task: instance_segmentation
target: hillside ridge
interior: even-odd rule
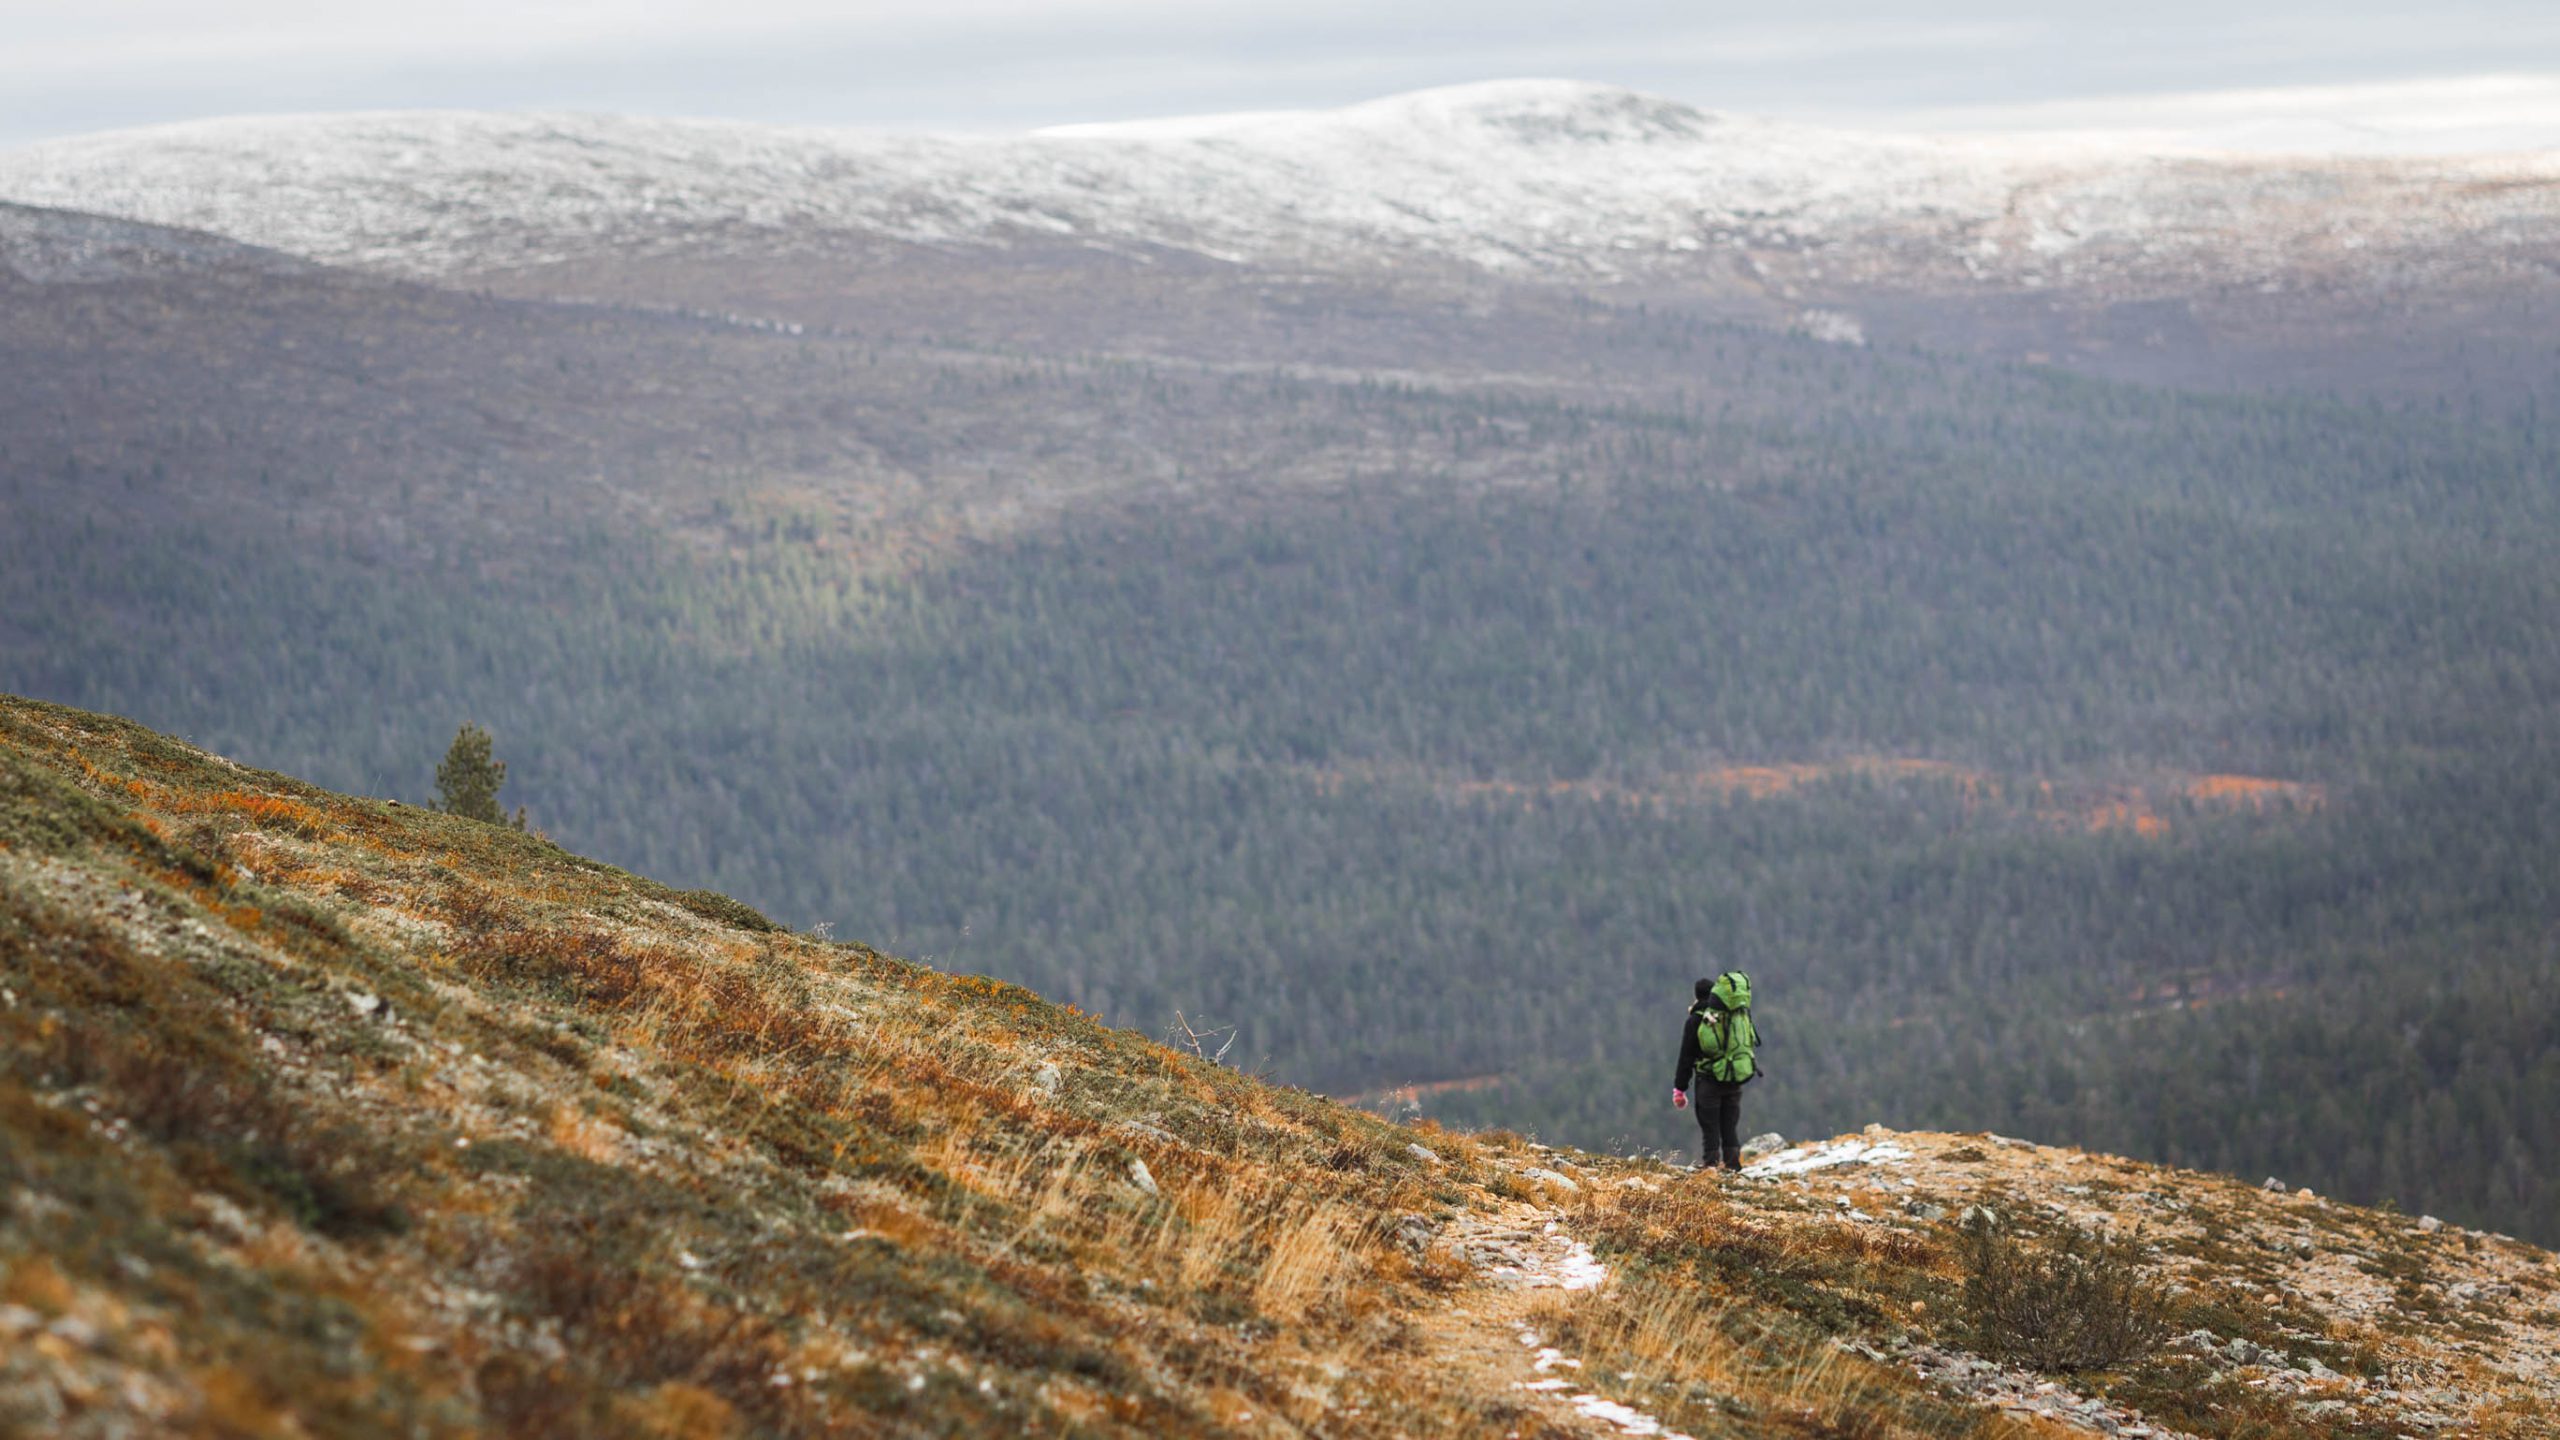
[[[0,1405],[0,1431],[46,1434],[1144,1434],[1869,1436],[2546,1434],[2559,1398],[2553,1256],[2508,1239],[2216,1178],[1990,1136],[1869,1133],[1770,1152],[1740,1181],[1494,1134],[1399,1127],[1102,1025],[1020,989],[785,930],[724,896],[669,890],[508,828],[320,790],[98,715],[0,696]],[[1953,1228],[1978,1205],[2015,1233],[2138,1226],[2181,1339],[2124,1371],[2046,1379],[1967,1354]]]
[[[2525,263],[2560,214],[2560,154],[2386,158],[2154,152],[2085,138],[1952,138],[1849,131],[1707,111],[1637,92],[1571,81],[1509,81],[1418,92],[1340,108],[1060,127],[1017,136],[970,136],[581,114],[420,111],[224,118],[39,142],[0,152],[0,197],[205,229],[320,260],[436,278],[681,250],[823,253],[860,245],[1153,247],[1228,262],[1336,267],[1449,266],[1501,276],[1819,288],[1855,281],[1963,289],[2086,281],[2146,292],[2309,275],[2396,288]]]

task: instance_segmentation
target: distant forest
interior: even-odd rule
[[[2292,398],[2205,397],[1702,327],[1663,356],[1694,379],[1619,401],[1072,363],[909,370],[919,407],[1009,425],[1003,446],[946,435],[939,462],[998,471],[1049,423],[1170,435],[1166,473],[1207,474],[1236,443],[1351,456],[1335,480],[1256,488],[1177,483],[1064,506],[1000,539],[893,546],[829,508],[756,491],[722,501],[719,542],[585,513],[566,484],[501,526],[316,470],[246,479],[11,441],[0,556],[0,686],[122,714],[324,784],[418,799],[458,722],[488,726],[534,824],[574,848],[952,969],[992,973],[1155,1032],[1174,1016],[1241,1027],[1233,1059],[1339,1095],[1466,1081],[1419,1097],[1432,1114],[1592,1145],[1694,1148],[1666,1093],[1691,978],[1735,965],[1756,974],[1769,1044],[1745,1123],[1801,1136],[1885,1123],[2007,1132],[2288,1181],[2560,1243],[2560,436],[2534,414]],[[396,515],[413,545],[385,551],[289,520],[296,496]],[[811,384],[887,384],[820,356]]]

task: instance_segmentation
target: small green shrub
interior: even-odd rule
[[[2012,1237],[1988,1218],[1977,1217],[1964,1230],[1960,1256],[1966,1273],[1962,1304],[1977,1347],[1990,1356],[2051,1373],[2113,1368],[2145,1357],[2159,1348],[2171,1330],[2166,1310],[2140,1263],[2139,1239],[2102,1236],[2067,1225],[2051,1241],[2031,1245]]]
[[[681,907],[702,918],[754,933],[777,933],[783,928],[753,908],[728,896],[708,890],[698,889],[679,893],[675,900]]]

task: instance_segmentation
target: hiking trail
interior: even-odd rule
[[[1469,1265],[1472,1275],[1452,1301],[1421,1326],[1426,1345],[1439,1364],[1479,1380],[1487,1392],[1509,1394],[1559,1432],[1577,1436],[1690,1438],[1642,1409],[1610,1399],[1583,1383],[1585,1362],[1554,1343],[1552,1306],[1557,1298],[1596,1291],[1608,1283],[1610,1271],[1585,1242],[1572,1236],[1562,1208],[1521,1200],[1491,1214],[1470,1213],[1453,1222],[1436,1242]],[[1523,1172],[1545,1193],[1578,1191],[1583,1183],[1542,1167]]]

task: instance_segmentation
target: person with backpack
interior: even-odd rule
[[[1702,1136],[1701,1169],[1741,1170],[1740,1104],[1743,1088],[1761,1072],[1755,1055],[1761,1038],[1751,1015],[1751,982],[1745,973],[1734,969],[1712,979],[1698,979],[1694,987],[1695,1001],[1684,1021],[1673,1095],[1674,1108],[1689,1108],[1695,1084],[1695,1114]]]

